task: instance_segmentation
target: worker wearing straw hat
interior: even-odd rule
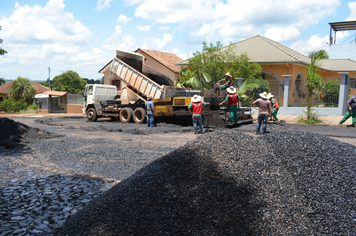
[[[255,134],[260,134],[261,124],[263,124],[262,129],[262,134],[266,133],[268,119],[268,115],[270,112],[271,108],[271,104],[269,100],[268,101],[268,96],[267,92],[259,93],[260,97],[252,103],[252,107],[256,108],[255,107],[255,103],[259,105],[259,114],[257,120],[256,130]]]
[[[240,97],[237,93],[237,89],[232,86],[231,86],[226,90],[228,94],[225,100],[219,104],[220,106],[225,103],[227,102],[228,104],[230,115],[230,123],[232,124],[237,122],[238,120],[238,102],[240,101]]]
[[[270,93],[268,93],[267,97],[269,98],[267,99],[271,102],[271,106],[272,112],[271,110],[271,115],[273,118],[274,119],[273,122],[276,123],[278,122],[277,114],[279,109],[279,107],[278,103],[274,97],[275,96]]]
[[[232,77],[230,73],[231,72],[228,72],[224,75],[226,76],[225,83],[221,85],[220,86],[220,90],[223,90],[231,86],[232,82]]]
[[[191,102],[189,106],[188,107],[189,113],[192,114],[192,118],[194,129],[194,133],[197,134],[198,132],[198,125],[199,123],[200,131],[202,133],[206,132],[204,130],[201,113],[202,113],[204,105],[205,107],[206,105],[206,103],[201,101],[202,99],[202,97],[196,94],[191,98]]]

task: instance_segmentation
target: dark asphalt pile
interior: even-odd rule
[[[356,229],[356,154],[355,147],[323,136],[305,132],[285,131],[254,137],[232,130],[218,130],[214,132],[200,136],[194,141],[158,159],[91,201],[88,205],[67,220],[63,227],[54,235],[356,235]]]
[[[22,123],[17,122],[11,119],[5,118],[0,118],[0,147],[5,148],[9,148],[22,147],[24,143],[32,142],[37,141],[41,139],[46,139],[54,137],[58,137],[62,135],[55,134],[35,128],[30,127]]]

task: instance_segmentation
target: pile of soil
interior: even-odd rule
[[[356,151],[354,146],[320,135],[305,132],[285,131],[264,135],[257,138],[232,130],[217,130],[213,133],[200,136],[195,140],[153,162],[133,175],[91,201],[88,205],[67,220],[63,227],[54,235],[356,235]]]
[[[25,143],[33,142],[37,141],[41,139],[46,139],[54,137],[60,137],[61,135],[54,134],[46,131],[43,131],[37,128],[33,128],[26,125],[7,118],[0,118],[0,147],[5,148],[10,148],[23,147]]]

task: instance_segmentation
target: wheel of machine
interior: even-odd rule
[[[143,123],[144,121],[146,116],[146,112],[144,108],[140,107],[139,107],[135,109],[133,113],[133,119],[135,123]]]
[[[87,117],[88,121],[93,121],[93,122],[97,120],[98,116],[97,118],[97,114],[94,108],[89,108],[87,111]]]
[[[130,122],[130,121],[132,117],[133,112],[132,108],[126,107],[122,109],[119,116],[120,120],[122,123],[126,123]]]

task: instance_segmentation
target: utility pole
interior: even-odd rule
[[[50,67],[48,67],[48,71],[49,75],[48,77],[49,83],[49,89],[51,92],[51,87],[50,82],[51,84],[50,75]]]

